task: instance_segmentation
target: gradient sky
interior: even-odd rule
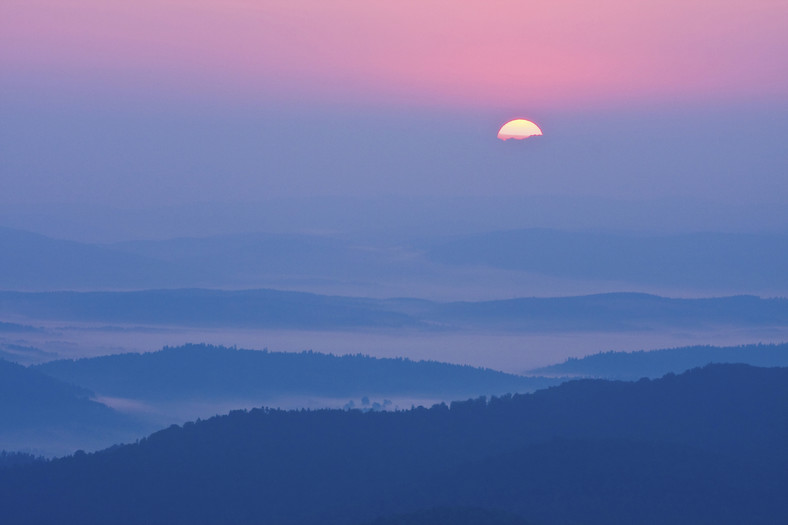
[[[732,101],[743,97],[784,98],[788,89],[786,3],[780,0],[602,0],[590,5],[584,0],[524,1],[520,0],[371,2],[364,0],[223,0],[141,0],[129,3],[111,0],[4,0],[2,8],[2,65],[8,85],[20,87],[86,89],[179,96],[228,96],[264,104],[272,94],[291,100],[301,98],[328,100],[360,97],[371,102],[390,101],[466,107],[521,106],[561,108],[642,100]]]
[[[0,202],[9,210],[62,202],[114,206],[166,206],[208,201],[257,202],[280,198],[414,196],[558,196],[622,200],[687,199],[724,205],[770,205],[788,201],[788,161],[784,146],[788,131],[788,4],[783,0],[614,0],[490,1],[228,0],[4,0],[0,6],[0,177]],[[516,149],[494,140],[500,124],[513,117],[531,118],[541,126],[546,136]],[[782,216],[760,226],[779,228]]]

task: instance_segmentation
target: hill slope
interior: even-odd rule
[[[98,448],[105,447],[119,440],[137,436],[150,427],[144,427],[104,405],[91,400],[92,392],[20,365],[0,360],[0,449],[17,449],[42,451],[48,453],[70,453],[76,448]]]
[[[0,504],[11,523],[184,523],[359,524],[390,515],[416,513],[425,508],[466,506],[512,513],[541,524],[722,523],[768,524],[783,521],[788,511],[782,491],[788,480],[788,369],[759,369],[741,365],[716,365],[657,380],[630,383],[589,380],[575,381],[527,395],[479,400],[394,413],[323,410],[292,412],[261,410],[243,411],[161,431],[136,444],[0,472]]]

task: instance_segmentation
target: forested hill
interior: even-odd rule
[[[656,378],[670,372],[677,373],[712,363],[739,363],[765,367],[788,367],[788,343],[781,344],[759,344],[728,347],[704,346],[694,346],[647,351],[625,352],[603,352],[579,358],[571,358],[562,363],[530,370],[531,374],[554,376],[581,376],[614,379],[638,379],[642,377]]]
[[[6,523],[23,524],[185,524],[246,523],[357,525],[397,515],[415,517],[431,508],[471,507],[515,514],[534,524],[773,524],[788,516],[784,488],[788,481],[788,368],[761,369],[742,365],[714,365],[680,374],[630,383],[595,380],[574,381],[534,393],[396,412],[252,410],[169,428],[135,444],[48,462],[0,470],[0,506]]]
[[[84,359],[53,361],[33,368],[61,380],[84,386],[104,396],[151,400],[244,399],[299,395],[329,397],[340,397],[374,395],[401,396],[418,396],[435,399],[452,399],[486,395],[531,391],[558,383],[555,379],[519,376],[491,370],[431,361],[414,361],[407,359],[374,358],[361,355],[337,356],[313,352],[291,353],[248,350],[218,346],[191,344],[143,354],[126,354]]]

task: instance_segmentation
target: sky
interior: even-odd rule
[[[780,204],[788,201],[788,37],[788,4],[783,0],[626,0],[477,1],[245,0],[3,0],[0,15],[0,223],[76,238],[151,237],[161,230],[138,219],[152,210],[176,223],[207,206],[217,210],[218,231],[341,228],[366,223],[373,210],[388,210],[385,222],[395,221],[401,202],[411,202],[422,224],[406,223],[417,230],[437,221],[487,228],[542,226],[609,228],[628,223],[644,229],[784,230],[788,219]],[[503,143],[495,138],[499,127],[510,118],[529,118],[541,126],[545,136]],[[257,214],[251,224],[232,212],[256,207],[282,212],[282,221]],[[178,233],[199,234],[211,229],[196,225]],[[86,233],[85,225],[98,223],[105,233]],[[127,229],[131,213],[139,227]]]

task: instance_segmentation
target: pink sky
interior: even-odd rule
[[[0,87],[49,91],[90,89],[221,97],[257,103],[276,97],[325,101],[364,99],[373,102],[482,107],[513,107],[532,106],[552,108],[644,102],[765,100],[785,102],[788,85],[788,4],[783,0],[561,0],[530,2],[522,0],[453,1],[287,0],[135,0],[3,0],[0,13]]]

